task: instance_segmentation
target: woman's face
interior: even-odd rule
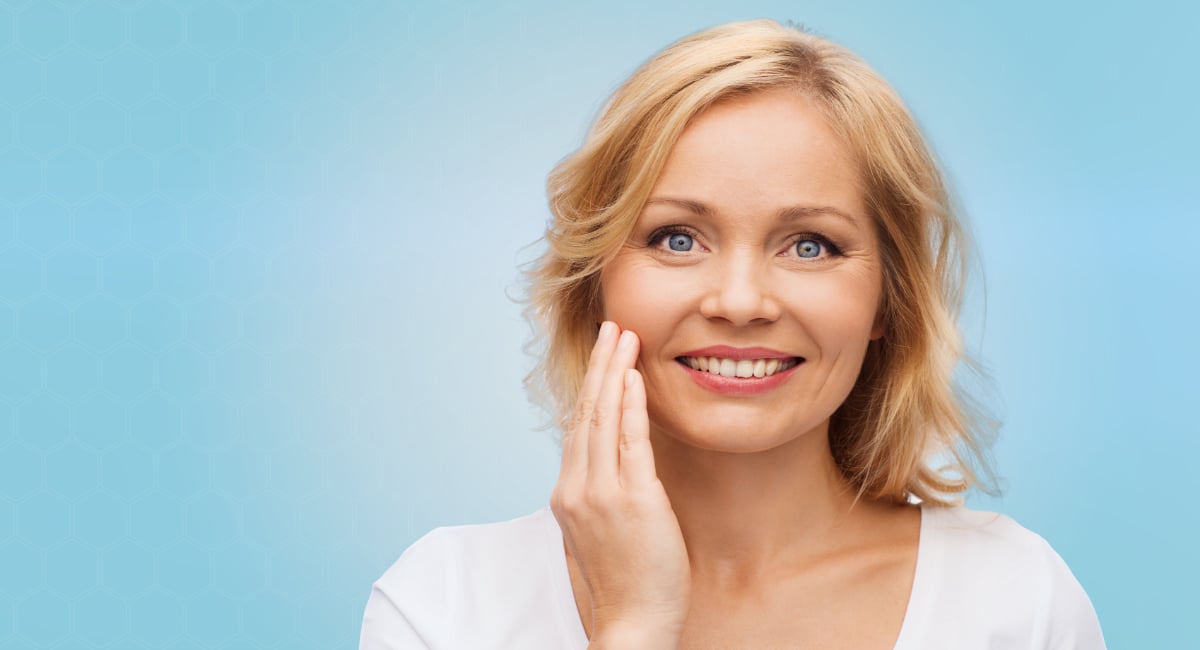
[[[644,376],[651,422],[661,431],[693,446],[721,451],[750,452],[774,448],[824,424],[848,395],[859,374],[869,341],[883,334],[876,315],[881,293],[881,266],[874,229],[865,210],[855,167],[847,152],[809,101],[792,92],[771,90],[721,102],[692,119],[676,143],[628,242],[600,275],[606,318],[638,333],[642,344],[638,367]]]

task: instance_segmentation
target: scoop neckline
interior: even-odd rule
[[[929,616],[929,598],[937,581],[940,565],[938,561],[941,555],[939,547],[940,537],[934,534],[935,524],[934,519],[939,516],[942,508],[919,502],[920,521],[917,554],[912,583],[904,616],[899,633],[892,650],[901,650],[916,649]]]
[[[912,583],[903,619],[892,650],[907,650],[918,647],[917,642],[928,617],[928,595],[931,591],[931,585],[936,582],[939,565],[936,560],[939,555],[933,520],[940,508],[930,506],[923,502],[918,504],[920,515],[916,561]],[[589,642],[578,612],[567,566],[562,532],[549,506],[544,506],[541,512],[546,520],[545,529],[549,548],[546,556],[552,563],[551,573],[560,629],[573,647],[585,648]]]

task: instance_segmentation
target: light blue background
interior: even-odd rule
[[[1196,390],[1197,213],[1196,10],[1179,3],[746,2],[425,3],[266,0],[261,2],[0,1],[0,648],[354,648],[369,586],[410,543],[434,526],[507,519],[544,506],[557,472],[557,451],[522,392],[524,326],[517,304],[519,263],[531,259],[546,218],[544,174],[580,140],[607,94],[653,52],[686,34],[717,23],[756,17],[798,20],[856,51],[894,83],[911,106],[944,163],[979,241],[988,301],[974,300],[963,322],[997,379],[997,406],[1006,423],[996,455],[1007,493],[971,504],[1004,511],[1052,542],[1091,595],[1112,648],[1197,648],[1198,517],[1193,476],[1200,449],[1193,409]]]

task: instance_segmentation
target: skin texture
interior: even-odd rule
[[[915,507],[858,500],[836,466],[828,445],[828,420],[855,384],[868,344],[884,332],[877,314],[883,280],[874,227],[864,207],[856,167],[817,110],[801,96],[780,89],[718,103],[692,119],[675,146],[630,239],[600,276],[607,328],[597,342],[551,504],[563,530],[573,588],[586,631],[598,647],[710,647],[724,643],[782,648],[811,643],[824,647],[890,648],[899,632],[912,583],[920,516]],[[699,386],[675,357],[710,345],[762,346],[805,359],[784,384],[765,394],[732,397]],[[615,343],[618,329],[641,344],[636,353]]]

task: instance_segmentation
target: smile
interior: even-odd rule
[[[682,356],[676,358],[680,368],[700,387],[711,392],[732,397],[750,397],[768,394],[785,384],[806,361],[803,357],[744,359],[734,359],[723,357]]]
[[[782,359],[777,358],[763,359],[734,359],[714,357],[694,357],[682,356],[677,358],[678,361],[694,370],[724,377],[735,378],[761,378],[771,376],[790,369],[803,360],[798,358]]]

